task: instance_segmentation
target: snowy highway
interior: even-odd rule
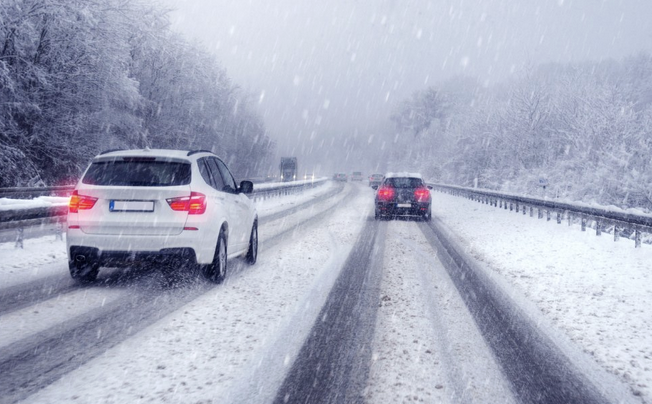
[[[47,238],[28,240],[24,252],[2,245],[0,303],[0,403],[109,403],[142,402],[196,403],[391,403],[406,402],[447,403],[567,403],[648,402],[644,393],[632,394],[626,384],[594,362],[588,365],[581,347],[567,345],[561,331],[550,331],[550,321],[517,298],[513,288],[485,271],[478,253],[448,228],[452,221],[435,208],[433,223],[408,220],[373,220],[373,191],[364,185],[330,183],[299,195],[259,202],[261,251],[257,265],[250,267],[240,260],[231,260],[225,283],[215,286],[196,276],[177,277],[167,268],[101,271],[96,285],[78,286],[68,277],[64,243]],[[434,206],[446,207],[447,197],[434,194]],[[645,384],[646,374],[633,382]]]

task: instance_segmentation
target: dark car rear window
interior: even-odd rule
[[[82,183],[91,185],[112,186],[167,186],[186,185],[190,183],[191,177],[191,166],[189,163],[162,161],[119,161],[102,161],[92,163],[90,167],[82,180]]]
[[[423,181],[418,178],[398,177],[393,178],[386,178],[385,183],[390,185],[396,188],[417,188],[423,186]]]

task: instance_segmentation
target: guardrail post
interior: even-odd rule
[[[614,235],[614,242],[615,242],[619,241],[620,235],[619,231],[618,230],[618,226],[616,222],[614,222],[614,231],[613,229]]]
[[[562,218],[562,213],[559,211],[557,211],[557,224],[561,224]]]
[[[597,219],[596,220],[596,236],[601,236],[602,232],[602,224],[601,220]]]
[[[551,219],[551,213],[549,209],[546,211],[546,215],[547,221],[550,221]]]
[[[635,228],[635,248],[640,248],[641,246],[641,232],[639,227],[637,225]]]
[[[63,240],[63,224],[60,222],[58,222],[54,230],[55,234],[55,241],[58,240],[64,241]]]
[[[537,208],[538,214],[538,219],[542,219],[543,217],[543,212],[541,208]]]
[[[534,215],[534,207],[532,206],[530,206],[530,217],[533,217]]]
[[[519,213],[519,205],[518,201],[515,205],[515,209],[516,213]]]
[[[581,217],[581,231],[586,231],[586,227],[587,221],[586,217],[583,214]]]
[[[522,208],[523,215],[526,215],[527,207],[526,205],[523,205],[523,210]]]
[[[514,205],[511,201],[509,205],[509,210],[512,211],[514,210],[514,206],[512,205]]]
[[[24,247],[24,231],[23,227],[19,227],[17,230],[17,235],[15,244],[15,248],[18,248],[23,249]]]
[[[567,215],[568,223],[569,228],[572,224],[572,219],[573,217],[571,213],[569,211],[568,213],[568,217]]]

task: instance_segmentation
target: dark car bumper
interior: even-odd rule
[[[196,261],[195,251],[191,248],[168,248],[157,251],[104,251],[100,252],[98,248],[75,246],[70,246],[70,260],[75,260],[79,256],[83,257],[83,261],[88,261],[103,267],[123,267],[147,263],[162,264],[182,264],[186,263],[195,265]]]
[[[409,204],[411,206],[401,206],[406,204],[391,203],[387,203],[377,202],[376,207],[378,214],[385,216],[424,216],[430,212],[430,202],[426,203],[413,202]]]

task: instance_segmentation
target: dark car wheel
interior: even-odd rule
[[[431,221],[432,217],[431,211],[432,210],[428,209],[427,214],[426,212],[423,216],[423,220],[429,222]]]
[[[204,265],[202,268],[204,275],[207,279],[217,284],[222,283],[225,278],[227,269],[227,251],[226,238],[222,230],[219,235],[216,247],[215,255],[212,264]]]
[[[254,222],[251,232],[249,243],[249,248],[247,252],[246,259],[247,263],[252,265],[256,263],[257,259],[258,249],[258,239],[257,222]]]
[[[75,280],[82,283],[89,283],[95,281],[98,275],[99,271],[99,265],[92,261],[88,261],[80,262],[76,261],[72,261],[68,263],[71,277]]]

